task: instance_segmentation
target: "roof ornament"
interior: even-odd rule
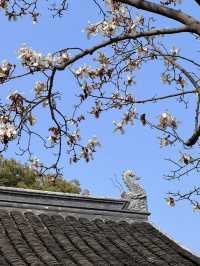
[[[147,198],[145,190],[140,186],[137,182],[140,178],[136,176],[134,172],[131,170],[127,170],[122,173],[123,178],[122,178],[124,183],[128,189],[128,191],[127,192],[123,192],[121,196],[123,198],[129,200],[129,204],[127,208],[132,211],[147,212],[148,212],[147,203]]]

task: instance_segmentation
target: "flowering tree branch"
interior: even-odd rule
[[[165,6],[154,3],[150,1],[142,0],[118,0],[118,1],[123,3],[138,8],[136,9],[141,9],[147,11],[166,17],[181,23],[188,26],[194,33],[199,34],[200,34],[200,25],[199,21],[188,15],[184,13],[179,10],[172,9]]]
[[[190,32],[190,31],[189,27],[185,26],[183,27],[171,28],[167,29],[167,28],[152,30],[148,30],[150,31],[136,33],[132,35],[133,34],[124,35],[122,36],[112,37],[108,40],[101,43],[92,47],[92,48],[85,49],[77,55],[75,56],[71,59],[61,66],[56,67],[57,70],[63,70],[68,66],[74,63],[79,60],[88,55],[92,55],[95,52],[101,49],[116,43],[121,42],[127,40],[133,40],[138,39],[144,37],[149,37],[162,35],[167,34],[165,35],[172,34],[173,34],[185,32]]]
[[[60,172],[60,162],[66,143],[70,163],[75,163],[82,159],[88,162],[93,159],[95,153],[100,144],[96,137],[89,138],[86,142],[81,139],[81,125],[88,115],[98,119],[104,111],[118,110],[122,115],[120,121],[113,121],[114,131],[123,134],[128,124],[133,125],[139,122],[144,128],[149,127],[159,132],[160,147],[172,147],[176,145],[182,149],[181,157],[176,160],[168,159],[174,167],[168,176],[168,180],[179,179],[188,174],[199,171],[200,160],[199,156],[191,156],[193,146],[199,148],[200,127],[199,122],[200,98],[199,74],[200,64],[198,55],[195,59],[186,55],[178,48],[169,46],[168,37],[175,34],[178,39],[186,36],[194,42],[200,38],[200,22],[189,14],[176,9],[175,5],[181,5],[180,1],[170,0],[162,1],[158,4],[147,0],[92,0],[91,2],[98,8],[101,19],[96,23],[91,23],[84,29],[88,38],[98,36],[97,42],[90,48],[74,47],[66,47],[51,54],[44,55],[27,46],[23,46],[18,50],[19,64],[3,61],[0,65],[0,86],[9,86],[11,81],[32,77],[36,79],[31,96],[18,91],[13,91],[8,97],[8,103],[0,102],[0,149],[2,153],[8,148],[10,143],[16,141],[20,155],[28,154],[31,165],[45,173],[53,169],[57,177]],[[162,101],[179,103],[186,109],[191,102],[195,107],[191,112],[191,118],[194,123],[191,135],[186,141],[183,131],[185,125],[184,120],[181,126],[175,115],[168,111],[163,111],[150,120],[150,115],[137,109],[138,106],[156,104]],[[143,66],[148,64],[159,65],[161,73],[157,73],[159,79],[165,86],[169,86],[172,91],[164,93],[153,92],[153,97],[148,97],[145,90],[141,99],[137,94],[136,72],[143,71]],[[38,0],[25,1],[13,0],[0,0],[1,11],[11,20],[27,15],[31,16],[34,23],[38,22],[40,15],[40,4]],[[71,74],[78,87],[77,99],[71,114],[67,114],[63,111],[62,104],[65,100],[62,91],[57,89],[57,78],[64,71]],[[46,165],[33,156],[32,147],[34,138],[37,138],[46,150],[52,150],[56,157],[52,164]],[[171,206],[178,200],[188,199],[197,209],[199,192],[198,188],[187,194],[175,193],[169,195],[168,202]],[[59,0],[56,5],[47,7],[54,16],[62,16],[69,7],[67,0]],[[49,124],[45,130],[48,137],[41,131],[37,127],[40,117],[36,118],[35,113],[44,109],[48,116]],[[161,16],[176,23],[177,27],[158,27],[154,20],[148,13],[157,17]],[[88,106],[88,110],[84,112],[83,106]],[[135,10],[140,10],[141,14],[136,13]],[[86,58],[89,63],[84,64]],[[193,195],[197,198],[191,200]],[[26,146],[23,140],[27,141]]]

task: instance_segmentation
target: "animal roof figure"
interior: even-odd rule
[[[123,172],[123,181],[126,186],[128,189],[128,191],[122,193],[121,197],[130,201],[128,208],[131,210],[135,211],[144,212],[148,212],[147,203],[147,198],[145,190],[140,186],[137,182],[140,178],[135,175],[132,170],[127,170]]]

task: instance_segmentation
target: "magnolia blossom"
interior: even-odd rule
[[[110,64],[110,60],[109,59],[106,55],[105,53],[99,52],[98,55],[97,60],[102,66],[106,67],[108,67],[106,66]]]
[[[74,131],[70,136],[69,134],[67,143],[68,145],[72,145],[76,143],[76,142],[80,140],[81,136],[80,135],[80,130],[78,130]],[[74,123],[72,120],[71,123]]]
[[[94,149],[98,146],[101,146],[100,143],[96,137],[94,137],[88,140],[88,142],[87,147],[92,150],[96,150]]]
[[[99,33],[105,36],[110,36],[115,34],[117,29],[117,26],[116,21],[111,19],[110,21],[104,21],[100,23],[90,24],[85,30],[87,34],[88,38],[89,37],[93,35],[97,35],[95,34]]]
[[[200,212],[200,203],[198,203],[193,207],[193,211],[198,212]]]
[[[52,135],[49,136],[48,139],[52,144],[53,145],[59,142],[60,136],[60,129],[56,127],[52,127],[48,129],[50,130],[48,131],[50,131]]]
[[[2,123],[1,121],[0,126],[0,141],[5,144],[9,143],[7,142],[13,139],[17,136],[17,132],[15,126],[10,123]]]
[[[81,67],[80,67],[75,70],[74,69],[74,73],[77,77],[81,78],[86,77],[88,77],[91,72],[91,68],[89,66],[85,66],[85,65]]]
[[[7,124],[9,121],[9,116],[7,115],[0,115],[0,123]]]
[[[87,146],[82,147],[80,153],[80,157],[78,158],[75,156],[71,161],[75,162],[80,159],[83,158],[84,158],[86,162],[90,162],[88,161],[93,160],[93,153],[95,152],[95,148],[98,146],[100,146],[100,144],[96,137],[91,137],[93,138],[89,139],[87,144],[85,145]]]
[[[193,159],[191,155],[187,154],[183,154],[180,160],[182,162],[187,165],[193,161]]]
[[[167,112],[165,112],[161,114],[160,118],[160,122],[159,127],[160,127],[164,129],[168,128],[166,127],[171,127],[175,129],[177,128],[177,122],[175,118],[171,116],[171,114]]]
[[[5,0],[0,0],[0,7],[4,9],[7,7],[7,2],[9,1]]]
[[[170,197],[169,196],[166,200],[167,204],[171,207],[175,207],[175,202],[174,198]]]
[[[124,130],[123,126],[124,128],[124,123],[120,121],[120,122],[113,121],[113,123],[115,126],[114,132],[117,132],[118,131],[122,134],[124,134]]]
[[[12,64],[7,61],[8,60],[3,60],[0,65],[0,69],[1,75],[3,72],[6,76],[8,72],[9,73],[12,67]]]
[[[40,70],[51,69],[55,67],[64,67],[66,63],[69,59],[69,55],[65,53],[57,54],[59,55],[54,55],[50,54],[50,53],[45,56],[35,51],[31,48],[24,46],[26,47],[21,47],[18,51],[19,56],[18,56],[21,61],[22,65],[31,69],[32,70],[33,69]]]
[[[124,83],[128,86],[130,86],[136,83],[136,82],[133,77],[128,75],[127,77],[127,81]]]
[[[70,59],[69,53],[68,55],[65,51],[65,53],[63,53],[62,52],[61,57],[64,62],[68,62]]]
[[[42,83],[44,82],[38,81],[37,81],[35,85],[35,88],[34,88],[37,95],[39,95],[43,93],[45,90],[46,92],[46,84]]]
[[[43,107],[48,107],[49,105],[49,100],[47,99],[45,99],[42,104]]]
[[[136,109],[132,110],[134,111],[130,111],[124,114],[123,120],[123,124],[128,124],[129,123],[133,125],[134,118],[135,119],[137,116]]]
[[[90,148],[86,147],[82,147],[80,154],[80,158],[84,158],[86,162],[88,162],[93,159],[93,152]]]
[[[160,146],[161,148],[169,145],[170,144],[172,143],[170,142],[169,138],[161,138],[160,141]]]
[[[127,16],[128,14],[126,6],[121,4],[122,3],[117,2],[113,0],[106,0],[106,4],[110,7],[112,12],[116,15],[120,15]]]
[[[48,141],[50,141],[52,145],[54,145],[58,143],[59,139],[59,138],[53,135],[51,135],[48,137]]]
[[[27,121],[28,120],[30,124],[31,125],[33,126],[36,122],[36,118],[31,114],[33,113],[29,113]]]
[[[141,64],[141,60],[138,59],[134,60],[129,59],[127,62],[127,67],[126,65],[127,70],[131,71],[134,70],[139,69]]]
[[[98,31],[104,35],[114,35],[116,31],[117,27],[116,21],[111,20],[109,21],[104,21],[99,28],[99,30]]]
[[[149,49],[148,48],[148,47],[141,46],[137,48],[137,50],[138,54],[148,54]]]
[[[161,82],[162,80],[163,84],[167,84],[170,85],[171,83],[171,78],[170,74],[166,73],[162,73],[161,78]]]
[[[132,24],[131,29],[135,31],[135,28],[139,25],[143,25],[144,23],[144,17],[142,16],[136,16],[136,17],[132,22]]]
[[[179,52],[181,50],[175,47],[171,47],[173,48],[170,50],[170,53],[173,55],[171,56],[176,56]]]

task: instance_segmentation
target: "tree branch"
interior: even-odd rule
[[[193,146],[198,140],[200,136],[200,125],[194,132],[192,136],[185,142],[185,145],[189,147]]]
[[[148,37],[161,35],[166,34],[173,34],[185,32],[191,32],[190,28],[187,26],[183,26],[185,27],[179,27],[171,28],[167,29],[167,28],[151,30],[149,31],[141,32],[131,35],[125,35],[111,38],[99,44],[92,47],[93,48],[86,49],[81,52],[68,61],[67,60],[66,64],[61,67],[56,67],[56,70],[63,70],[68,66],[72,64],[85,56],[90,55],[91,55],[98,50],[105,47],[121,41],[128,40],[132,40],[143,37]]]
[[[127,100],[126,103],[129,104],[139,104],[152,103],[152,102],[154,103],[159,101],[168,99],[178,97],[196,93],[196,90],[188,90],[183,92],[171,94],[163,96],[157,96],[159,97],[154,96],[150,98],[143,99],[131,101],[131,102]],[[91,93],[90,97],[96,98],[99,99],[112,100],[112,97],[100,96],[92,95]],[[118,100],[124,101],[124,99],[122,98],[118,98]]]
[[[153,3],[149,1],[143,0],[117,0],[117,1],[137,8],[143,10],[158,14],[162,16],[167,17],[183,24],[189,26],[192,31],[197,34],[200,35],[200,22],[192,17],[184,13],[179,10],[176,10],[159,4]],[[200,2],[199,0],[196,0],[196,2]]]
[[[195,0],[195,1],[199,6],[200,4],[200,0]]]

